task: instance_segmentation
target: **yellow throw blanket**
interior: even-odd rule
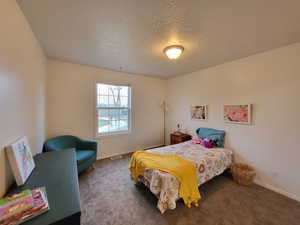
[[[131,176],[134,182],[137,182],[138,176],[145,172],[148,169],[154,169],[163,171],[171,174],[175,176],[180,182],[179,197],[183,198],[185,204],[189,207],[193,204],[198,207],[198,201],[201,197],[198,188],[196,174],[196,169],[194,164],[176,155],[163,155],[161,154],[142,151],[137,151],[132,155],[130,165]]]

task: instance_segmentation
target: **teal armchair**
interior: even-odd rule
[[[56,151],[73,148],[76,150],[76,155],[78,174],[79,174],[89,167],[93,165],[97,158],[97,142],[95,141],[86,140],[82,140],[74,136],[66,135],[64,136],[60,136],[47,140],[44,144],[43,148],[43,152]]]

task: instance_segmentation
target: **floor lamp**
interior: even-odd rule
[[[168,108],[165,100],[162,100],[161,103],[161,107],[163,111],[163,144],[166,145],[165,137],[166,121],[166,113],[168,110]]]

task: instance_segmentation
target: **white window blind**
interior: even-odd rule
[[[128,86],[111,85],[107,84],[97,83],[97,101],[96,105],[97,111],[97,135],[107,135],[119,133],[127,133],[130,131],[131,117],[131,88]]]

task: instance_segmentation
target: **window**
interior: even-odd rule
[[[128,86],[121,86],[104,84],[98,83],[97,86],[97,131],[97,135],[107,135],[117,133],[127,133],[130,131],[131,109],[131,88]]]

